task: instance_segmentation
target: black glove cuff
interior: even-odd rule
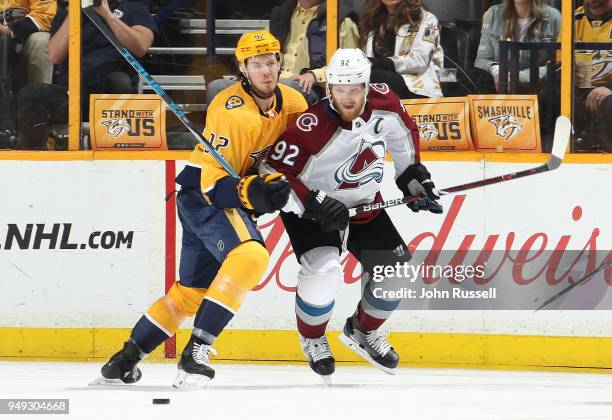
[[[408,185],[413,178],[422,184],[425,180],[431,179],[431,175],[425,166],[420,163],[416,163],[407,167],[405,171],[396,179],[396,184],[401,191],[406,195],[409,195]]]

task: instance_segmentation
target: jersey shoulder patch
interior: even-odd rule
[[[227,110],[231,110],[237,108],[238,108],[244,105],[244,100],[240,97],[236,95],[232,95],[227,99],[225,103],[225,107]]]
[[[400,102],[399,97],[391,90],[387,84],[380,83],[370,85],[370,89],[367,100],[368,100],[374,109],[394,109]]]
[[[372,90],[382,95],[385,95],[392,91],[386,83],[373,83],[371,84],[370,85],[370,94]]]
[[[281,138],[287,139],[291,143],[301,145],[302,149],[307,149],[311,154],[315,154],[319,152],[329,140],[333,138],[334,134],[339,128],[338,122],[336,118],[328,113],[324,106],[326,98],[311,106],[303,113],[298,118],[295,123],[288,128]]]

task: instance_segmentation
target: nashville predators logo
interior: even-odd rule
[[[106,133],[116,138],[117,138],[122,136],[130,131],[130,126],[126,120],[121,118],[114,118],[110,119],[102,120],[101,124],[106,127]]]
[[[337,183],[335,190],[341,190],[356,189],[363,185],[373,181],[380,183],[383,177],[383,171],[386,149],[384,141],[367,142],[362,140],[359,151],[347,160],[335,171],[334,178]]]
[[[511,140],[524,130],[522,126],[514,115],[509,114],[505,114],[494,118],[489,119],[489,124],[490,123],[496,127],[496,135],[502,138],[507,141]]]
[[[229,110],[237,108],[243,105],[244,103],[243,99],[237,96],[232,96],[227,99],[225,106],[225,108]]]
[[[440,134],[439,133],[439,132],[435,125],[431,123],[423,123],[418,125],[420,139],[422,139],[426,141],[431,141]]]
[[[607,59],[603,59],[599,61],[593,63],[593,70],[592,81],[597,85],[601,84],[605,82],[608,76],[612,71],[612,57],[608,57]]]

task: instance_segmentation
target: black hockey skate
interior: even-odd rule
[[[326,337],[324,336],[314,339],[310,338],[306,338],[300,335],[300,343],[303,351],[309,363],[310,368],[322,378],[323,382],[327,385],[331,385],[331,376],[335,371],[335,360],[332,354]]]
[[[386,339],[387,333],[380,329],[369,331],[364,333],[357,328],[357,323],[354,316],[347,319],[342,333],[339,337],[340,341],[361,357],[377,368],[388,374],[395,374],[395,369],[398,365],[399,361],[399,356],[390,345]]]
[[[209,353],[217,354],[216,350],[197,337],[192,335],[181,355],[178,365],[178,373],[173,386],[176,388],[200,388],[215,377],[215,370],[210,366]]]
[[[136,342],[130,338],[124,344],[123,349],[113,355],[110,359],[101,369],[102,378],[89,384],[91,385],[122,384],[131,384],[140,380],[142,376],[141,370],[137,367],[137,363],[143,359],[146,355],[139,347]]]

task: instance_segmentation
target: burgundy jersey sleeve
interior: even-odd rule
[[[310,191],[309,187],[302,182],[301,177],[308,175],[310,158],[319,153],[328,142],[338,127],[334,119],[330,117],[324,109],[322,101],[310,107],[307,111],[300,115],[294,124],[286,130],[272,146],[269,150],[266,159],[266,165],[273,170],[283,174],[291,184],[293,190],[288,208],[297,213],[301,213],[306,197]]]
[[[303,203],[310,190],[298,179],[310,157],[310,151],[309,151],[303,135],[294,126],[288,129],[271,147],[268,152],[266,160],[267,165],[276,171],[283,174],[291,184],[292,188],[302,203]]]

